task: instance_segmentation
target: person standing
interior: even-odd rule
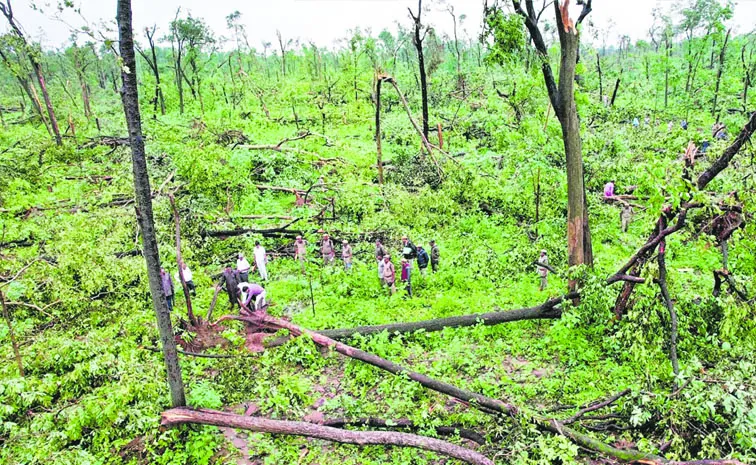
[[[321,254],[325,265],[332,264],[335,258],[335,249],[332,242],[328,234],[324,234],[322,238],[321,245]]]
[[[384,256],[388,253],[384,246],[383,245],[380,239],[377,239],[375,243],[375,257],[378,262],[382,261]]]
[[[390,292],[392,295],[396,292],[395,281],[395,268],[393,264],[390,259],[390,255],[386,254],[384,257],[383,279]]]
[[[259,241],[257,241],[253,250],[255,264],[262,280],[267,281],[268,277],[266,263],[267,265],[267,259],[266,250],[261,245]]]
[[[187,287],[192,296],[196,295],[195,286],[193,282],[193,275],[187,264],[182,260],[179,273],[180,272]],[[181,278],[177,272],[176,277],[179,282],[181,282]]]
[[[537,270],[540,277],[540,285],[539,290],[542,291],[546,289],[548,282],[548,278],[547,278],[549,271],[547,267],[549,263],[546,250],[541,250],[540,256],[538,260],[538,265]]]
[[[382,288],[385,284],[384,271],[385,267],[385,263],[383,259],[382,259],[378,261],[378,272],[379,280]]]
[[[440,253],[437,245],[435,240],[430,241],[431,248],[431,252],[430,256],[432,271],[435,273],[438,267],[440,257]]]
[[[426,275],[426,271],[430,260],[430,258],[428,254],[421,245],[417,245],[417,262],[421,275],[424,276]]]
[[[343,240],[342,245],[342,258],[344,262],[345,269],[347,272],[351,270],[352,266],[353,253],[350,245],[347,240]]]
[[[303,240],[302,236],[297,236],[295,242],[295,260],[300,260],[302,274],[306,273],[305,272],[306,251],[307,241]]]
[[[249,272],[251,266],[247,259],[246,259],[242,253],[238,254],[237,262],[236,266],[239,273],[239,277],[241,282],[248,282]]]
[[[239,283],[238,272],[232,269],[229,264],[222,272],[222,285],[227,293],[231,307],[232,309],[237,303],[237,287]]]
[[[627,203],[623,204],[620,216],[621,222],[621,229],[624,234],[625,231],[626,233],[633,216],[633,209],[631,205]]]
[[[402,239],[403,248],[402,249],[402,256],[410,262],[417,257],[417,249],[415,245],[409,240],[407,236],[403,236]]]
[[[411,271],[412,267],[408,260],[403,258],[401,261],[402,270],[401,268],[401,281],[405,284],[405,288],[410,298],[412,297],[411,278]]]
[[[165,271],[165,269],[161,268],[161,279],[162,289],[167,302],[167,306],[170,313],[173,309],[174,295],[174,284],[170,274]]]

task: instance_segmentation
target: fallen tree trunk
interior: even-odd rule
[[[562,302],[578,297],[578,293],[571,293],[564,296],[551,299],[538,306],[499,312],[493,312],[419,321],[415,322],[367,326],[343,329],[321,330],[315,331],[319,334],[335,340],[345,339],[358,334],[364,336],[376,334],[386,331],[390,334],[401,334],[419,331],[431,332],[440,331],[446,328],[452,328],[474,326],[480,324],[490,326],[509,322],[538,319],[558,319],[561,315],[561,310],[557,308]],[[283,344],[292,337],[278,337],[265,345],[268,347],[275,347]]]
[[[270,329],[286,329],[295,335],[307,335],[319,346],[332,349],[341,354],[366,363],[396,375],[405,376],[432,390],[455,398],[482,412],[499,416],[502,414],[512,416],[523,415],[524,419],[541,429],[567,438],[576,444],[590,450],[628,462],[639,462],[650,465],[657,464],[690,465],[701,463],[701,461],[685,462],[675,462],[656,455],[632,449],[620,449],[581,433],[569,427],[559,420],[534,414],[523,414],[514,406],[480,394],[464,390],[413,371],[375,355],[333,340],[322,335],[297,326],[290,322],[273,317],[264,312],[255,312],[248,316],[224,315],[214,325],[225,320],[236,320],[245,322],[255,327]],[[736,460],[706,461],[711,465],[745,465]]]
[[[324,426],[339,428],[343,428],[347,426],[357,426],[379,428],[403,428],[415,430],[420,428],[410,420],[406,419],[390,420],[392,421],[369,417],[371,418],[326,420],[321,423]],[[438,426],[433,428],[437,434],[451,436],[458,434],[461,438],[469,440],[481,445],[486,445],[485,437],[475,431],[468,429],[455,426]]]
[[[417,448],[433,452],[460,460],[473,465],[494,465],[493,461],[475,451],[438,439],[397,432],[367,431],[352,431],[304,422],[275,420],[202,409],[198,410],[187,408],[175,408],[163,412],[161,416],[161,426],[166,427],[190,423],[230,427],[258,432],[309,437],[341,443],[361,445],[386,445]]]
[[[288,228],[303,218],[297,218],[292,221],[280,227],[266,229],[244,228],[238,228],[231,230],[222,230],[212,231],[204,230],[200,232],[203,237],[219,237],[221,238],[238,236],[248,234],[260,234],[264,236],[287,235],[294,235],[301,234],[301,232],[291,231]]]

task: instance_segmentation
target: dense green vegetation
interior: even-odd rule
[[[444,150],[426,154],[394,88],[383,83],[381,114],[384,184],[377,182],[374,89],[378,75],[393,76],[419,122],[421,105],[417,62],[409,28],[375,34],[349,30],[339,51],[279,41],[286,54],[248,47],[241,15],[229,14],[227,31],[210,31],[200,18],[183,17],[150,33],[158,45],[153,56],[145,36],[137,72],[161,262],[173,274],[176,269],[174,217],[166,194],[173,191],[182,223],[183,258],[194,270],[194,313],[204,316],[212,301],[216,276],[242,250],[250,256],[258,239],[270,252],[269,312],[312,330],[412,321],[533,306],[567,292],[568,276],[582,282],[579,305],[564,304],[561,318],[407,334],[354,337],[347,343],[443,381],[555,418],[570,418],[584,404],[630,388],[631,392],[597,414],[611,416],[573,424],[578,429],[618,448],[632,447],[673,460],[734,458],[751,464],[756,453],[756,318],[753,307],[756,268],[753,147],[748,144],[702,192],[691,182],[722,153],[748,121],[755,105],[756,35],[730,33],[731,12],[715,1],[692,0],[668,12],[657,11],[649,40],[608,46],[603,32],[584,22],[576,90],[594,265],[568,268],[566,170],[561,128],[550,107],[539,61],[519,16],[493,8],[480,38],[445,37],[431,28],[423,43],[428,83],[430,144],[442,145],[435,128],[440,124]],[[8,306],[0,332],[0,463],[235,463],[240,453],[216,427],[159,428],[160,413],[171,406],[164,370],[135,215],[131,163],[125,124],[119,93],[120,69],[111,44],[89,29],[58,51],[42,51],[10,34],[0,37],[3,65],[0,71],[0,290]],[[564,437],[515,418],[497,420],[410,381],[317,347],[303,337],[250,356],[241,323],[222,325],[223,345],[196,349],[182,298],[177,298],[172,322],[186,348],[235,358],[180,357],[189,405],[213,409],[257,407],[256,415],[280,419],[357,418],[410,419],[431,437],[437,425],[459,425],[484,433],[488,444],[474,447],[498,463],[572,463],[596,457]],[[656,259],[648,261],[622,319],[612,312],[623,283],[605,283],[648,239],[665,204],[677,208],[686,200],[704,205],[689,213],[684,229],[666,238],[667,281],[678,319],[679,376],[674,375],[669,358],[670,317],[655,280],[660,275]],[[258,463],[444,463],[439,456],[412,449],[350,446],[290,437],[249,434],[249,452]],[[379,237],[398,257],[403,234],[424,245],[436,239],[442,253],[439,273],[413,276],[413,299],[380,288],[373,258],[373,241]],[[727,271],[738,291],[713,294],[713,271],[724,268],[713,220],[735,205],[742,207],[744,225],[727,240]],[[40,62],[64,142],[56,145],[45,110],[36,111],[24,86],[35,88],[28,52]],[[323,267],[316,253],[321,230],[351,242],[357,258],[350,274],[339,265]],[[603,185],[614,179],[619,194],[636,185],[635,215],[627,233],[620,232],[620,205],[602,200]],[[544,248],[555,270],[544,293],[533,263]],[[243,218],[252,215],[302,218],[279,233],[222,234],[217,231],[276,229],[292,220]],[[297,233],[310,242],[306,275],[292,258]],[[711,144],[688,172],[682,156],[690,141],[700,146],[706,139]],[[297,207],[294,194],[257,187],[276,186],[309,191],[310,204]],[[718,120],[726,124],[729,140],[714,140],[710,128]],[[546,37],[554,67],[560,59],[556,35]],[[14,357],[8,322],[20,349],[23,377]],[[215,316],[228,311],[227,298],[219,295]],[[218,47],[220,34],[232,38],[232,49]],[[540,23],[555,23],[549,8]]]

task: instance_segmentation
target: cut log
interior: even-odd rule
[[[578,293],[571,293],[564,296],[551,299],[538,306],[499,312],[493,312],[419,321],[415,322],[368,326],[343,329],[319,330],[315,332],[332,339],[341,340],[358,334],[364,336],[378,334],[384,331],[390,334],[401,334],[419,331],[431,332],[440,331],[446,328],[452,328],[474,326],[480,324],[490,326],[509,322],[538,319],[558,319],[561,315],[561,311],[558,307],[562,302],[578,297]],[[266,344],[267,348],[278,346],[288,341],[291,337],[279,337]]]
[[[161,426],[168,427],[183,424],[200,424],[230,427],[265,433],[290,435],[308,437],[343,443],[362,445],[385,445],[418,448],[454,458],[473,465],[494,465],[494,462],[481,454],[474,451],[442,440],[405,433],[376,431],[351,431],[304,422],[274,420],[209,410],[198,410],[186,408],[175,408],[163,412],[161,418]]]
[[[292,221],[280,227],[266,229],[244,228],[238,228],[231,230],[220,230],[212,231],[204,230],[200,232],[203,237],[217,237],[222,238],[231,237],[249,234],[260,234],[266,237],[283,235],[294,236],[301,234],[301,232],[288,230],[288,228],[303,218],[297,218]]]

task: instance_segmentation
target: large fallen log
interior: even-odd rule
[[[571,293],[566,295],[551,299],[538,306],[498,312],[493,312],[419,321],[415,322],[356,327],[343,329],[317,330],[317,333],[332,339],[341,340],[356,335],[366,336],[381,333],[386,330],[389,334],[397,334],[412,333],[416,331],[434,332],[443,330],[445,328],[453,328],[473,326],[480,324],[490,326],[509,322],[539,319],[558,319],[561,315],[561,311],[558,307],[561,303],[579,296],[577,293]],[[265,344],[268,348],[281,345],[291,338],[286,336],[274,339]]]
[[[472,465],[494,465],[493,461],[475,451],[441,440],[407,433],[383,431],[352,431],[305,422],[275,420],[241,415],[211,410],[198,410],[187,408],[175,408],[163,412],[161,416],[161,426],[166,427],[190,423],[229,427],[265,433],[290,435],[308,437],[343,443],[362,445],[385,445],[418,448],[461,460]]]
[[[200,234],[204,237],[217,237],[222,238],[231,237],[249,234],[260,234],[265,237],[282,235],[295,236],[302,232],[289,230],[288,228],[303,218],[297,218],[292,221],[280,227],[264,229],[246,228],[238,228],[230,230],[202,230]]]

